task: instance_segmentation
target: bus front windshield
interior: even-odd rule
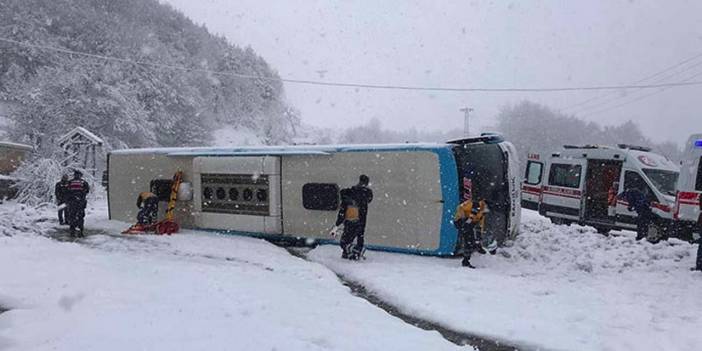
[[[665,170],[655,169],[643,169],[643,171],[647,177],[651,180],[652,184],[662,193],[668,195],[675,196],[676,188],[679,175],[679,172]]]

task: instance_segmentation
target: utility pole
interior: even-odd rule
[[[465,107],[458,110],[464,113],[464,136],[468,137],[469,135],[469,118],[470,118],[469,114],[474,111],[474,109],[469,107]]]

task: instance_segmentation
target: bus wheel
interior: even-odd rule
[[[550,220],[552,224],[557,225],[561,225],[565,224],[565,220],[561,219],[563,218],[555,217],[549,217]]]
[[[659,224],[653,223],[649,225],[648,232],[646,239],[650,242],[655,244],[665,239],[665,233],[663,227],[662,228]]]
[[[609,236],[609,232],[611,231],[611,228],[605,227],[595,227],[597,233],[601,234],[605,236]]]

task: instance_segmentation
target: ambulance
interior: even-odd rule
[[[693,134],[685,145],[683,159],[681,163],[681,167],[680,178],[678,183],[674,214],[674,218],[678,220],[678,224],[681,235],[687,238],[691,237],[692,230],[695,226],[700,214],[700,205],[702,190],[702,134]]]
[[[565,145],[561,150],[545,157],[539,154],[528,154],[525,177],[522,187],[522,207],[535,210],[557,224],[567,224],[574,223],[593,226],[601,233],[605,234],[612,230],[636,230],[636,212],[628,210],[628,203],[622,200],[617,200],[616,195],[631,187],[637,188],[646,194],[651,202],[654,219],[647,236],[648,240],[655,242],[668,236],[673,230],[673,207],[675,203],[676,186],[679,175],[679,167],[665,157],[654,153],[649,148],[631,145],[621,144],[615,146],[590,145],[580,146]]]

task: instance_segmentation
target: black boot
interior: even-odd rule
[[[76,233],[75,232],[75,228],[74,226],[70,226],[69,229],[69,233],[70,237],[75,237]]]
[[[472,269],[476,269],[475,268],[470,262],[470,259],[468,258],[464,258],[462,261],[462,266],[465,267]]]

